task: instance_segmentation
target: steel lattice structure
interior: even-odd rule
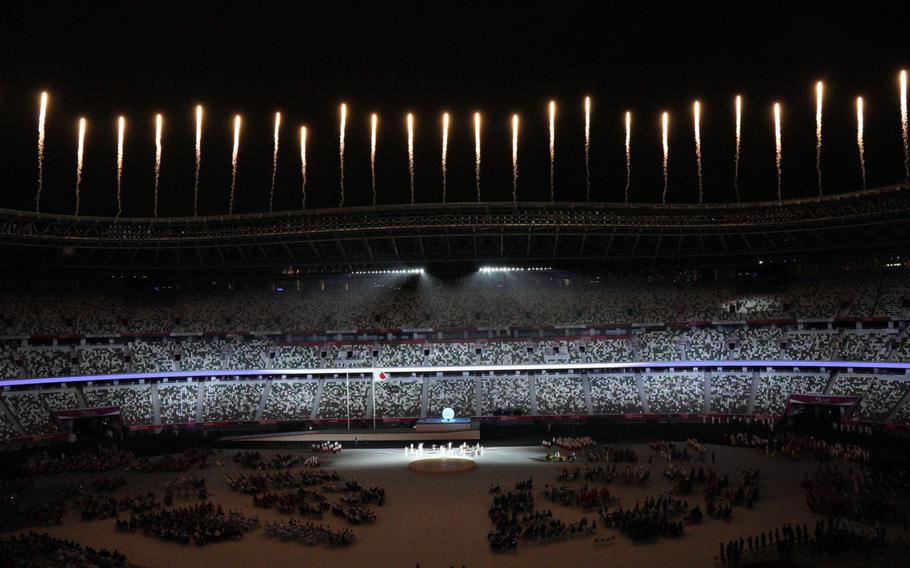
[[[262,277],[294,273],[327,273],[412,266],[445,272],[471,271],[479,264],[543,265],[574,270],[696,268],[745,265],[759,261],[818,261],[904,254],[910,245],[910,185],[896,185],[859,192],[783,202],[695,205],[588,203],[469,203],[340,208],[275,213],[191,218],[119,218],[81,217],[0,210],[0,267],[15,274],[69,275],[82,277],[141,276],[172,278]]]

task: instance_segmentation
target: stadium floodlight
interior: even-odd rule
[[[522,272],[539,272],[552,270],[551,267],[538,266],[526,267],[489,266],[482,266],[477,270],[481,273],[499,273]]]
[[[424,268],[410,268],[406,269],[398,269],[376,270],[368,270],[351,272],[351,275],[411,275],[422,274],[425,272]]]

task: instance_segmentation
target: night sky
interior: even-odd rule
[[[124,113],[128,120],[123,184],[124,216],[150,216],[152,207],[154,112],[166,114],[160,214],[192,214],[194,104],[206,106],[199,214],[226,213],[230,183],[231,119],[236,112],[244,116],[235,212],[266,211],[271,174],[273,114],[280,109],[284,120],[275,198],[276,210],[300,207],[299,125],[309,125],[308,207],[335,207],[338,203],[338,103],[348,102],[346,205],[364,205],[370,202],[369,113],[380,113],[377,171],[379,204],[409,201],[404,113],[416,115],[416,190],[418,202],[440,201],[440,113],[451,112],[448,201],[475,201],[471,112],[484,113],[482,195],[485,201],[511,200],[510,117],[514,111],[522,116],[519,158],[519,200],[548,200],[547,100],[557,100],[556,200],[575,201],[585,199],[582,99],[593,97],[591,156],[592,201],[621,201],[625,182],[623,111],[632,110],[632,201],[659,201],[662,187],[659,112],[671,112],[669,203],[697,200],[691,103],[702,100],[705,202],[733,201],[734,94],[745,96],[741,189],[744,199],[776,199],[771,102],[783,102],[783,197],[816,196],[814,82],[826,81],[823,170],[826,193],[860,190],[861,184],[856,146],[855,95],[866,97],[866,151],[869,187],[903,182],[897,72],[910,64],[908,8],[903,2],[807,3],[785,2],[632,2],[625,4],[550,2],[179,2],[4,2],[0,8],[0,207],[34,210],[38,93],[50,91],[43,212],[73,213],[77,117],[89,118],[81,213],[106,216],[115,213],[116,115]]]

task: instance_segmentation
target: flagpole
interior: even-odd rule
[[[350,401],[349,378],[349,374],[350,373],[346,372],[346,395],[347,417],[347,428],[350,432],[351,427],[350,408]]]
[[[374,376],[372,382],[372,400],[373,428],[375,431],[376,427],[376,411],[375,392],[376,388],[375,371],[374,372]]]

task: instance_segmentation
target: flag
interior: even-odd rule
[[[388,374],[382,370],[373,369],[373,382],[380,382],[384,381],[388,379]]]

